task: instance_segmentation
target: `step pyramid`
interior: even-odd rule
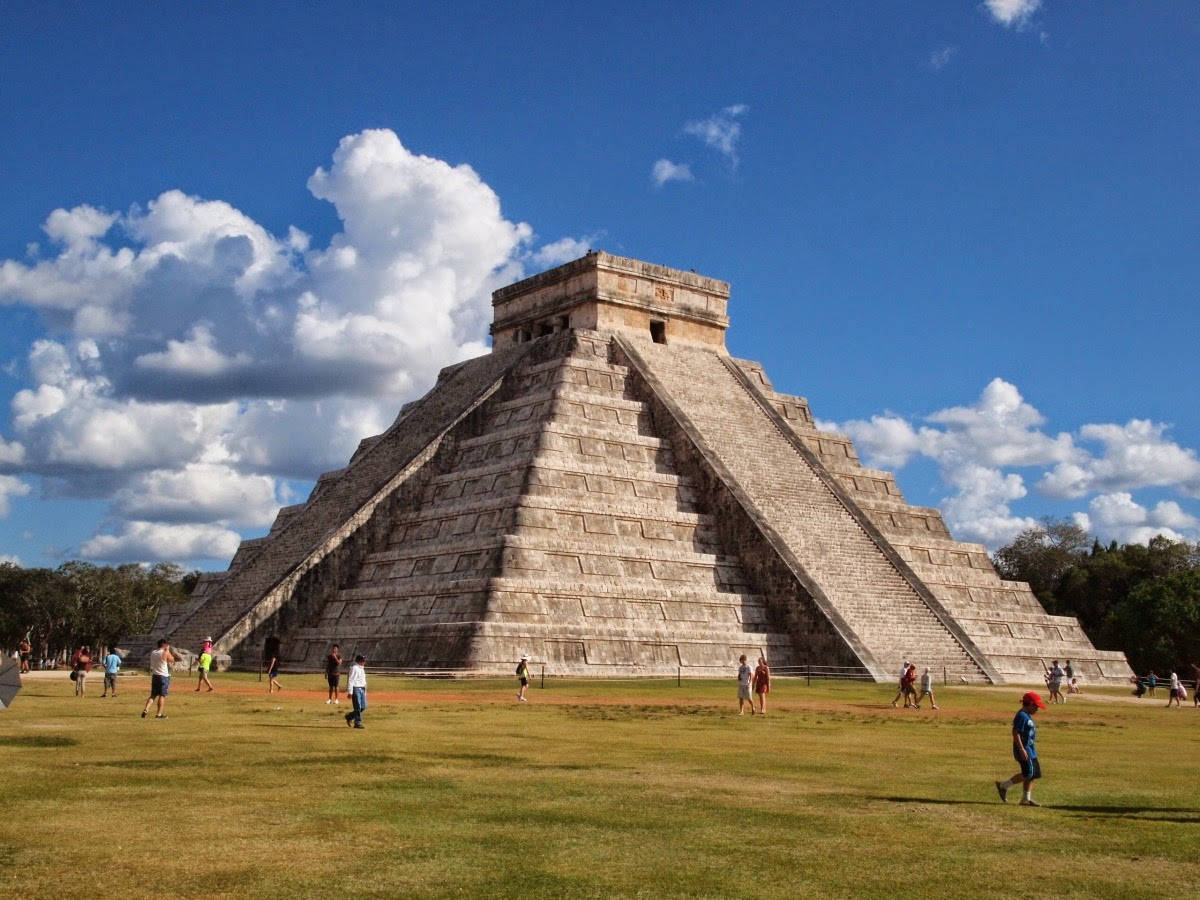
[[[953,541],[937,510],[907,505],[890,474],[862,467],[848,437],[817,430],[805,398],[776,393],[759,364],[729,357],[724,345],[729,285],[713,279],[598,252],[495,292],[492,353],[444,370],[430,393],[403,408],[391,429],[362,443],[345,468],[322,476],[306,503],[281,510],[269,536],[244,542],[225,573],[205,578],[200,597],[158,626],[183,648],[214,635],[218,652],[252,665],[268,637],[279,636],[286,665],[317,668],[333,642],[383,668],[509,672],[523,653],[553,675],[726,675],[739,655],[765,656],[777,667],[813,665],[858,668],[877,680],[892,680],[903,657],[967,681],[1038,682],[1050,658],[1067,659],[1091,682],[1128,678],[1123,654],[1096,650],[1073,619],[1046,615],[1026,585],[1000,580],[982,546]]]

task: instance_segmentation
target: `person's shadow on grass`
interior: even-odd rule
[[[1200,809],[1192,807],[1169,807],[1138,805],[1091,805],[1069,804],[1046,804],[1045,808],[1057,811],[1063,811],[1079,815],[1099,817],[1131,818],[1143,821],[1163,821],[1184,824],[1200,824]],[[924,805],[1001,805],[994,800],[960,800],[943,798],[886,796],[878,796],[870,798],[893,803]]]

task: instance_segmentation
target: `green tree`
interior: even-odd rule
[[[1027,582],[1044,607],[1051,613],[1063,612],[1056,601],[1056,592],[1065,574],[1086,556],[1086,551],[1092,540],[1085,530],[1069,521],[1044,518],[1041,525],[1022,532],[1013,542],[997,550],[993,560],[1001,576],[1006,579]]]
[[[1200,567],[1194,566],[1144,581],[1136,585],[1113,613],[1113,631],[1121,636],[1122,646],[1136,671],[1144,672],[1152,668],[1164,673],[1172,669],[1179,670],[1188,663],[1200,660]]]

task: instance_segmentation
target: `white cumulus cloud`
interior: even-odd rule
[[[684,133],[698,138],[707,146],[715,150],[728,160],[731,167],[736,168],[738,164],[738,147],[742,134],[742,126],[740,120],[748,111],[749,107],[745,104],[736,104],[724,108],[708,118],[688,122],[684,126]]]
[[[229,556],[236,529],[269,523],[288,479],[307,479],[344,464],[361,438],[386,429],[402,403],[427,390],[442,367],[486,352],[491,290],[527,275],[525,267],[553,265],[582,254],[589,239],[565,237],[537,247],[531,226],[504,217],[499,198],[472,167],[411,152],[392,131],[377,129],[346,136],[306,183],[311,193],[335,207],[341,228],[321,247],[295,226],[278,236],[229,203],[172,190],[118,213],[83,204],[50,212],[45,223],[46,246],[31,243],[29,258],[0,261],[0,302],[37,309],[52,336],[32,342],[21,375],[27,381],[11,398],[11,431],[0,435],[0,473],[44,479],[56,497],[105,497],[112,502],[109,532],[90,540],[79,552],[103,559]]]
[[[230,558],[236,550],[241,538],[237,532],[214,525],[168,524],[137,521],[125,522],[120,534],[98,534],[81,544],[80,551],[85,558],[109,562],[149,561],[210,558],[215,559]]]
[[[1022,397],[1015,385],[997,378],[987,385],[974,404],[943,409],[932,414],[919,426],[893,413],[821,427],[850,434],[868,465],[897,470],[921,455],[937,462],[942,481],[954,491],[939,503],[948,522],[958,536],[997,547],[1037,522],[1012,511],[1012,504],[1026,496],[1026,470],[1033,476],[1040,494],[1057,499],[1093,498],[1087,512],[1080,510],[1073,517],[1082,527],[1122,541],[1143,540],[1158,533],[1195,539],[1200,523],[1176,501],[1166,499],[1147,511],[1129,492],[1143,488],[1175,489],[1182,498],[1200,498],[1200,463],[1195,452],[1168,439],[1166,425],[1135,419],[1124,425],[1100,423],[1085,424],[1075,433],[1047,433],[1045,417]]]
[[[694,177],[689,165],[685,163],[676,163],[662,157],[653,164],[651,176],[656,187],[661,187],[665,184],[672,181],[693,181]]]
[[[10,475],[0,475],[0,519],[8,516],[10,512],[10,498],[17,496],[27,496],[30,492],[30,486],[20,479]]]
[[[1019,27],[1027,23],[1033,15],[1041,6],[1041,0],[984,0],[984,6],[995,21],[1003,25],[1011,27]]]
[[[1087,512],[1075,514],[1075,522],[1106,543],[1115,539],[1118,543],[1145,543],[1159,535],[1175,540],[1188,540],[1200,522],[1173,501],[1161,501],[1151,508],[1140,505],[1127,491],[1097,495],[1090,503]]]

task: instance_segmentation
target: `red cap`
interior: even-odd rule
[[[1038,693],[1030,691],[1024,694],[1021,699],[1022,704],[1030,703],[1035,705],[1040,709],[1048,709]]]

